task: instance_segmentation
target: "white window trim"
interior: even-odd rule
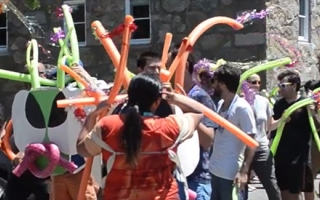
[[[304,15],[300,15],[300,12],[298,17],[299,21],[299,35],[300,33],[300,18],[304,18],[304,24],[303,31],[305,35],[306,36],[298,36],[298,40],[301,42],[310,42],[310,18],[309,20],[310,14],[310,5],[308,0],[303,0],[305,4],[304,7],[305,5]]]
[[[7,12],[3,14],[7,15],[6,16],[6,27],[0,27],[1,31],[2,29],[6,29],[6,45],[5,46],[1,46],[0,44],[0,51],[7,51],[8,49],[8,43],[9,39],[8,34],[8,16]]]
[[[87,34],[86,27],[87,29],[86,24],[87,17],[86,4],[86,0],[72,0],[68,1],[64,1],[64,4],[71,5],[69,6],[75,5],[84,4],[84,20],[86,21],[82,22],[74,22],[74,25],[79,24],[84,24],[85,26],[85,42],[80,42],[78,43],[79,47],[83,47],[87,45]],[[64,27],[65,33],[67,29],[65,21],[64,22]]]
[[[131,39],[130,44],[137,45],[150,44],[151,42],[152,33],[151,22],[151,15],[150,0],[149,1],[149,17],[143,18],[136,18],[136,20],[149,19],[150,25],[150,31],[149,29],[150,34],[150,38],[142,39]],[[131,15],[130,10],[131,12],[131,5],[130,0],[125,0],[125,14],[127,15]]]

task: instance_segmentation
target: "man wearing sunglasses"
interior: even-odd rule
[[[215,137],[213,143],[213,147],[212,154],[210,158],[209,170],[212,176],[211,181],[212,191],[211,200],[232,200],[234,195],[238,189],[238,199],[244,200],[247,199],[245,191],[251,162],[255,152],[255,150],[246,147],[244,143],[223,127],[219,127],[215,132]],[[239,128],[249,136],[253,137],[257,134],[255,118],[252,107],[250,105],[244,98],[240,98],[237,94],[241,73],[240,69],[226,64],[219,67],[215,72],[213,78],[213,88],[216,95],[222,97],[218,104],[217,113],[224,118]]]
[[[297,110],[290,116],[290,120],[285,125],[279,145],[275,156],[274,154],[276,175],[279,187],[281,191],[282,200],[294,200],[299,198],[301,192],[305,193],[306,200],[314,200],[314,195],[313,176],[310,164],[309,150],[310,148],[309,143],[311,139],[311,128],[308,119],[308,115],[307,108],[302,108]],[[286,70],[278,75],[278,79],[279,83],[278,86],[280,90],[279,93],[283,97],[274,104],[274,120],[280,119],[285,110],[295,103],[303,99],[304,98],[297,94],[300,88],[301,81],[298,73],[290,70]],[[271,135],[275,137],[275,132]]]

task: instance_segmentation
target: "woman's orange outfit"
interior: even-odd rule
[[[125,116],[119,115],[111,115],[101,119],[94,130],[87,136],[84,143],[87,149],[93,156],[99,154],[102,150],[103,159],[106,164],[108,173],[104,191],[104,200],[178,200],[178,187],[172,173],[177,165],[169,158],[170,150],[175,151],[178,143],[189,134],[188,125],[186,117],[182,116],[177,117],[173,115],[165,118],[161,118],[151,117],[143,119],[143,132],[141,148],[141,152],[138,158],[138,166],[135,168],[128,166],[125,161],[125,157],[120,138],[124,125],[124,120]]]

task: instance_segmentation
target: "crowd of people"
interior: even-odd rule
[[[273,107],[267,99],[259,94],[261,81],[258,74],[253,75],[247,80],[251,88],[255,93],[254,104],[250,105],[241,94],[237,94],[242,70],[226,63],[216,69],[213,75],[203,74],[202,80],[205,87],[196,84],[192,78],[194,66],[197,62],[192,55],[189,55],[186,66],[183,90],[185,95],[174,93],[171,83],[162,83],[159,77],[161,66],[161,56],[154,52],[144,52],[137,60],[137,70],[139,74],[132,79],[127,90],[128,100],[115,107],[112,114],[104,117],[97,123],[96,118],[111,106],[102,104],[88,115],[79,136],[77,149],[79,154],[76,159],[78,166],[85,164],[85,158],[101,154],[105,165],[104,174],[107,178],[104,189],[99,188],[92,178],[87,183],[86,200],[96,200],[101,193],[104,200],[132,200],[136,199],[181,200],[189,199],[186,188],[196,192],[196,200],[246,200],[250,194],[248,188],[250,173],[254,172],[264,187],[269,200],[299,200],[303,195],[306,200],[315,200],[314,181],[320,166],[320,156],[315,144],[308,119],[308,111],[312,113],[317,126],[320,125],[315,106],[304,107],[294,112],[286,122],[277,152],[274,156],[269,149],[284,111],[296,102],[307,97],[298,91],[302,88],[300,75],[292,70],[285,70],[278,75],[279,98]],[[30,194],[34,194],[37,200],[76,200],[83,169],[74,175],[69,173],[51,178],[51,188],[47,188],[50,177],[46,179],[39,179],[27,171],[20,177],[10,174],[5,194],[7,200],[26,200]],[[193,136],[195,130],[199,133],[200,161],[192,174],[183,179],[175,161],[171,156],[179,144]],[[199,102],[214,111],[257,141],[260,146],[256,149],[249,148],[235,136],[203,115],[195,102]],[[303,90],[309,91],[320,86],[318,81],[308,81]],[[174,60],[179,48],[178,44],[169,53],[168,66]],[[82,67],[75,67],[76,71],[84,76],[90,76]],[[185,114],[176,115],[174,106],[179,107]],[[55,77],[41,68],[40,72],[46,77]],[[24,158],[19,154],[14,161],[15,166]],[[214,90],[213,94],[207,91]]]

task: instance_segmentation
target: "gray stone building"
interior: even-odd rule
[[[275,0],[271,0],[265,4],[273,10],[266,21],[266,33],[267,37],[266,48],[267,46],[266,52],[267,58],[276,57],[280,57],[284,55],[292,55],[292,50],[285,51],[277,47],[284,46],[288,46],[287,50],[291,48],[298,50],[301,55],[298,56],[299,62],[294,68],[300,72],[302,76],[302,80],[305,81],[311,79],[315,79],[319,78],[319,73],[317,69],[317,57],[320,53],[319,29],[320,23],[319,19],[320,15],[319,9],[320,1],[316,0],[312,1],[308,0],[300,0],[296,1],[292,0],[285,1]],[[280,70],[270,71],[267,74],[267,87],[270,88],[275,85],[275,76]],[[280,45],[275,41],[271,34],[279,35],[288,41],[282,40],[288,44]]]
[[[303,4],[293,0],[284,1],[274,0],[267,2],[260,0],[123,0],[112,1],[89,0],[73,0],[69,1],[53,0],[42,0],[39,8],[31,11],[22,1],[12,0],[18,9],[26,16],[34,18],[43,30],[37,30],[43,38],[38,38],[39,43],[46,49],[51,51],[51,56],[41,53],[40,59],[45,63],[55,64],[58,48],[49,45],[51,30],[55,27],[63,27],[63,21],[57,18],[54,12],[56,7],[64,3],[68,4],[73,8],[72,12],[80,45],[81,59],[87,69],[91,74],[107,80],[112,80],[114,68],[103,48],[94,37],[90,25],[95,20],[100,20],[107,30],[111,30],[122,23],[125,15],[130,13],[135,18],[135,22],[138,27],[131,40],[129,63],[129,68],[135,72],[135,60],[141,52],[149,50],[161,52],[165,34],[170,31],[173,35],[173,43],[177,43],[191,32],[194,27],[205,19],[215,16],[226,16],[234,18],[243,11],[257,9],[258,11],[266,8],[266,4],[274,8],[267,20],[259,20],[240,31],[234,31],[229,27],[222,25],[216,26],[205,33],[197,42],[192,52],[198,58],[218,59],[223,58],[230,61],[245,62],[254,62],[276,57],[280,58],[288,53],[273,48],[277,45],[273,39],[268,39],[270,34],[280,35],[288,40],[293,45],[302,51],[302,65],[306,68],[298,67],[303,73],[304,78],[315,77],[315,67],[318,42],[319,13],[318,8],[319,1],[300,0]],[[13,12],[9,11],[0,15],[0,68],[20,72],[24,70],[26,44],[30,37],[29,31]],[[0,79],[1,101],[9,110],[14,94],[25,86],[25,84]],[[267,73],[268,80],[267,87],[272,87],[275,72]],[[115,37],[114,41],[119,48],[121,37]]]

